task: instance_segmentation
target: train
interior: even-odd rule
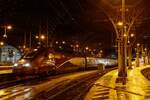
[[[90,57],[86,57],[87,62],[86,62],[85,61],[85,57],[84,57],[77,55],[73,54],[73,53],[61,51],[55,50],[53,48],[49,48],[43,47],[42,48],[38,48],[29,50],[29,51],[22,56],[13,66],[13,73],[16,75],[20,75],[18,76],[24,75],[29,76],[34,75],[38,76],[47,75],[54,75],[62,73],[74,72],[77,71],[89,70],[102,69],[103,71],[103,67],[107,68],[108,65],[106,65],[102,63],[103,59],[101,58]],[[117,63],[114,61],[115,60],[110,60],[110,62],[115,62],[111,66],[110,64],[110,68],[113,67],[115,67]],[[86,64],[86,66],[85,67],[85,62]],[[105,61],[104,61],[105,63],[107,62]]]
[[[38,49],[33,49],[24,54],[13,66],[13,73],[17,75],[49,75],[58,73],[62,73],[75,71],[83,69],[83,66],[78,66],[73,64],[69,62],[69,58],[70,59],[73,57],[72,54],[68,54],[63,52],[58,52],[51,48],[36,48]]]

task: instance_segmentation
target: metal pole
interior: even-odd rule
[[[142,47],[142,59],[144,63],[145,66],[146,63],[146,54],[143,44]]]
[[[7,26],[4,26],[4,33],[3,37],[6,38],[7,38],[7,33],[6,35],[7,30]]]
[[[139,67],[139,44],[137,44],[137,48],[136,57],[136,67]]]
[[[47,22],[46,25],[47,23],[46,28],[47,33],[46,31],[47,35],[47,39],[46,37],[47,40],[47,44],[46,42],[47,45],[45,46],[49,47],[49,37],[48,24],[48,17],[47,19]]]
[[[147,54],[147,59],[149,65],[150,63],[150,53],[148,49]]]
[[[40,20],[39,31],[39,43],[38,43],[41,48],[41,38],[40,40],[41,32],[41,22]]]
[[[30,40],[29,46],[31,50],[32,42],[31,31],[30,33],[29,42]]]
[[[2,61],[2,50],[0,46],[0,64]]]
[[[129,44],[128,51],[128,58],[129,56],[128,63],[128,68],[131,69],[132,67],[131,60],[132,62],[132,49],[131,44]]]
[[[118,42],[118,69],[121,70],[121,65],[122,67],[121,63],[122,65],[121,54],[121,39],[119,39]]]
[[[87,53],[85,48],[84,47],[84,51],[85,63],[85,69],[84,70],[88,69],[87,68]]]
[[[145,63],[147,66],[148,62],[148,58],[147,47],[145,50]]]
[[[23,48],[26,48],[26,31],[24,34],[24,43]]]
[[[127,66],[127,50],[128,46],[127,48],[128,43],[127,45],[128,38],[126,30],[127,30],[127,26],[125,24],[124,29],[124,35],[125,33],[124,40],[124,54],[125,58],[124,56],[125,63],[124,61],[125,65],[125,70]]]
[[[122,61],[121,62],[122,64],[120,65],[122,65],[120,69],[119,68],[118,76],[121,77],[126,77],[127,76],[126,67],[126,63],[125,65],[126,59],[125,55],[126,57],[126,50],[127,52],[126,47],[126,43],[127,45],[126,40],[126,36],[124,39],[125,29],[125,0],[122,0],[122,21],[123,23],[121,35],[121,55]]]

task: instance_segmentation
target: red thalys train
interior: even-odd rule
[[[61,72],[65,72],[73,70],[79,69],[79,65],[78,67],[76,66],[71,66],[70,68],[66,67],[63,68],[59,67],[60,65],[71,58],[72,57],[68,55],[64,55],[64,53],[56,52],[52,49],[50,48],[42,48],[38,49],[35,49],[31,50],[23,56],[22,57],[22,58],[15,63],[13,67],[13,73],[20,75],[32,75],[39,74],[37,75],[44,74],[50,74],[54,73],[58,71]]]

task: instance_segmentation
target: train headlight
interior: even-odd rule
[[[25,67],[30,67],[30,63],[26,63],[22,65]]]
[[[12,66],[17,67],[19,65],[16,63]]]

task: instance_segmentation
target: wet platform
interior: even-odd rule
[[[146,68],[150,68],[150,65],[148,65],[144,66],[136,67],[132,69],[128,69],[127,74],[127,78],[126,78],[124,83],[119,81],[118,83],[118,70],[114,70],[106,74],[102,77],[97,80],[93,86],[89,91],[84,100],[150,100],[150,81],[144,77],[140,70],[142,70]]]

